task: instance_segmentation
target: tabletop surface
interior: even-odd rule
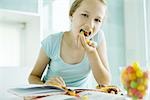
[[[111,94],[99,92],[92,92],[86,91],[82,93],[82,96],[87,96],[85,97],[89,99],[87,100],[131,100],[130,98],[125,95],[123,96],[119,94],[115,95],[116,94]],[[24,99],[23,97],[19,97],[8,92],[8,88],[0,87],[0,100],[24,100]],[[48,96],[41,99],[44,100],[55,100],[53,99],[58,100],[74,100],[74,97],[65,95],[56,95],[52,96]],[[149,96],[148,94],[144,99],[145,100],[150,100],[150,95],[148,92]]]

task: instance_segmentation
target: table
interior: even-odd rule
[[[86,91],[81,93],[82,97],[80,98],[88,98],[88,100],[131,100],[130,98],[124,95],[125,96],[123,96],[119,94],[118,95],[105,93],[99,92],[94,92]],[[5,89],[0,88],[0,100],[24,100],[24,99],[23,97],[19,97],[8,92],[6,87]],[[42,100],[77,100],[79,99],[71,96],[63,95],[54,95],[52,96],[43,97]],[[150,99],[147,95],[144,99],[144,100],[148,100]]]

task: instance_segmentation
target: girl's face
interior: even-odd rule
[[[102,24],[103,19],[105,15],[106,6],[98,0],[83,0],[80,5],[73,14],[74,15],[70,16],[72,24],[72,32],[75,37],[77,37],[77,36],[80,32],[81,28],[82,29],[87,32],[90,33],[92,31],[94,32],[91,34],[94,34],[98,32]],[[89,37],[89,34],[88,35]]]

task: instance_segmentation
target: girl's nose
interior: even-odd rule
[[[86,24],[89,29],[93,29],[94,25],[94,24],[93,20],[88,20]]]

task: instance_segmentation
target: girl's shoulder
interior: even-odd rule
[[[62,32],[58,32],[58,33],[49,34],[44,40],[54,40],[54,41],[61,38],[62,34]]]
[[[55,45],[56,44],[57,46],[57,42],[58,44],[62,36],[62,32],[60,32],[58,33],[50,34],[44,38],[41,42],[42,44]]]
[[[51,34],[46,37],[41,43],[42,47],[45,51],[49,58],[50,57],[51,58],[55,56],[57,52],[55,52],[59,50],[60,41],[62,36],[62,32],[58,32],[60,33]]]

